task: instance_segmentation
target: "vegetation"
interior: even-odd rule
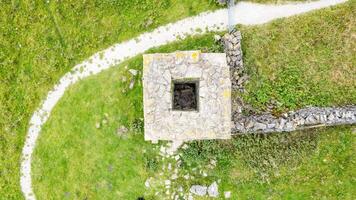
[[[134,199],[145,194],[144,182],[147,178],[156,176],[161,170],[163,164],[167,164],[168,160],[162,161],[157,156],[158,152],[155,146],[143,141],[142,128],[142,99],[141,72],[136,77],[129,74],[128,69],[142,70],[142,57],[138,56],[117,67],[82,81],[69,89],[54,110],[40,137],[34,156],[33,171],[34,190],[39,199],[46,198],[120,198]],[[274,198],[279,199],[293,198],[302,199],[351,199],[355,194],[353,187],[355,174],[353,167],[356,161],[354,156],[355,142],[354,137],[355,125],[335,128],[326,128],[283,134],[237,136],[232,141],[213,141],[191,142],[188,149],[181,151],[183,163],[183,173],[192,173],[196,178],[192,180],[178,179],[178,183],[187,187],[192,184],[208,184],[220,178],[219,191],[232,191],[233,198],[252,199]],[[337,82],[319,81],[319,76],[310,76],[311,70],[321,70],[320,77],[327,77],[335,71],[334,65],[349,67],[355,60],[342,54],[336,54],[328,57],[322,50],[318,51],[322,47],[345,53],[353,49],[345,41],[342,27],[348,27],[355,15],[351,11],[355,8],[351,3],[302,16],[278,21],[266,26],[258,27],[239,27],[243,30],[244,59],[252,79],[247,89],[252,98],[246,95],[244,99],[263,111],[265,104],[257,104],[254,98],[267,99],[273,98],[281,102],[296,102],[293,106],[280,103],[279,110],[295,108],[305,105],[332,105],[355,104],[356,100],[352,95],[341,95],[337,92],[347,90],[352,94],[356,91],[347,80],[353,76],[349,71],[340,71]],[[178,50],[200,49],[205,52],[219,52],[222,48],[213,41],[212,33],[199,37],[195,37],[150,50],[149,52],[169,52]],[[261,79],[264,84],[277,85],[285,85],[281,89],[288,88],[291,96],[269,95],[275,90],[261,90],[259,84],[253,85],[257,78],[269,75],[275,77],[269,80]],[[308,98],[300,98],[294,94],[294,84],[309,81],[315,84],[303,84],[303,91],[308,93]],[[200,176],[192,168],[202,168],[208,172],[208,177]],[[119,136],[117,131],[122,125],[130,130],[123,136]],[[217,167],[213,169],[205,169],[212,159],[217,161]],[[295,48],[291,34],[299,40],[299,48]],[[309,32],[321,30],[324,36],[315,35]],[[131,91],[129,87],[130,80],[135,80],[135,86]],[[304,69],[297,76],[292,73],[300,67]],[[320,93],[330,94],[326,102]],[[330,93],[330,87],[338,89],[335,93]],[[298,52],[311,58],[298,57]],[[285,35],[280,33],[280,27],[284,27]],[[316,49],[310,48],[305,43],[313,44]],[[326,62],[329,67],[321,69]],[[154,198],[153,194],[148,194],[148,198]],[[336,34],[339,27],[342,34]],[[307,28],[299,28],[308,23]],[[283,69],[290,73],[282,74]],[[123,188],[123,182],[129,186]],[[332,34],[333,42],[329,40]],[[289,74],[292,78],[286,78]]]
[[[253,135],[249,135],[239,136],[230,141],[222,141],[218,142],[214,141],[192,142],[187,150],[183,150],[183,158],[186,168],[191,169],[191,166],[207,166],[210,160],[217,160],[217,167],[213,170],[208,170],[209,177],[198,176],[194,181],[196,183],[202,183],[221,179],[219,191],[231,191],[233,199],[326,199],[353,199],[355,192],[353,185],[355,184],[354,176],[356,175],[353,169],[356,161],[354,155],[355,140],[354,136],[355,132],[355,127],[345,127],[333,128],[294,132],[289,134]]]
[[[333,106],[349,104],[355,104],[356,100],[356,61],[355,38],[352,36],[356,26],[355,20],[356,6],[350,2],[335,8],[327,9],[296,17],[278,20],[262,26],[250,27],[241,27],[243,38],[244,62],[251,77],[250,82],[247,86],[248,93],[244,95],[245,101],[259,110],[265,110],[272,100],[277,103],[277,112],[300,108],[308,105],[321,106]]]
[[[64,73],[71,69],[74,65],[98,51],[108,47],[113,44],[136,36],[143,32],[149,31],[163,24],[194,15],[206,10],[212,10],[218,8],[213,0],[197,0],[193,1],[187,0],[164,1],[148,0],[125,0],[73,1],[64,2],[52,1],[12,1],[6,0],[0,3],[0,106],[0,197],[6,199],[22,199],[19,184],[19,177],[20,155],[28,126],[29,118],[48,92]]]
[[[162,1],[148,0],[92,1],[88,2],[74,1],[60,3],[53,1],[5,1],[0,6],[0,103],[0,197],[4,199],[22,199],[19,184],[19,175],[20,155],[28,126],[29,118],[40,102],[61,76],[77,63],[94,53],[113,44],[133,37],[163,24],[193,15],[205,10],[212,10],[218,8],[213,0],[196,0]],[[99,193],[105,197],[114,196],[111,186],[122,187],[122,176],[133,180],[126,183],[137,188],[137,192],[115,195],[126,197],[136,197],[142,190],[142,180],[158,166],[157,161],[146,158],[154,156],[156,152],[150,152],[152,146],[142,141],[142,130],[142,108],[138,76],[135,89],[129,92],[127,83],[118,83],[120,77],[128,73],[121,68],[117,68],[88,79],[70,89],[56,108],[41,136],[39,145],[36,150],[34,171],[35,191],[41,195],[50,194],[54,197],[96,197]],[[276,21],[263,27],[241,27],[244,37],[245,62],[252,77],[246,100],[260,110],[264,110],[270,97],[282,103],[280,110],[292,109],[306,105],[330,105],[355,103],[353,75],[355,60],[353,56],[355,44],[353,39],[355,6],[351,3],[304,17]],[[211,35],[200,38],[194,38],[150,51],[173,51],[177,49],[201,49],[207,52],[221,51],[220,47],[212,42]],[[328,130],[324,141],[326,145],[335,143],[334,150],[345,148],[345,153],[353,150],[343,142],[350,139],[350,127]],[[132,136],[116,142],[116,129],[120,124],[128,127]],[[330,153],[331,167],[347,168],[349,161]],[[113,91],[106,91],[107,99],[97,98],[101,93],[91,89],[111,85]],[[129,67],[140,69],[142,60],[138,57],[127,63]],[[292,58],[302,53],[311,57],[304,59],[306,65],[299,61],[295,64]],[[105,113],[109,116],[108,123],[99,129],[93,128],[96,122],[102,122],[106,118]],[[85,98],[94,97],[87,102],[95,104],[98,108],[85,105],[80,101],[81,95]],[[70,191],[67,185],[62,182],[63,177],[70,182],[79,186]],[[310,80],[306,77],[312,79],[311,84],[301,84],[308,89],[301,90],[294,85]],[[132,160],[122,149],[134,152],[137,158]],[[133,166],[131,171],[120,165],[123,161]],[[344,141],[334,139],[340,134],[346,135]],[[326,187],[339,188],[333,182],[329,181]],[[351,179],[341,175],[341,182],[346,182]],[[69,102],[81,102],[75,109]],[[293,39],[295,33],[300,44],[294,39],[290,45],[287,41]],[[126,174],[114,174],[109,171],[113,169]],[[141,156],[139,152],[144,148],[149,152]],[[280,2],[272,0],[255,0],[259,2]],[[350,194],[349,187],[344,187],[343,192]],[[94,174],[92,180],[87,179],[89,174]],[[250,189],[256,186],[251,183],[246,189]],[[294,52],[288,51],[290,47],[296,47]],[[275,87],[280,88],[277,93],[271,89]],[[95,151],[96,158],[88,156]],[[116,94],[123,90],[127,90],[125,94]],[[301,28],[294,26],[295,19]],[[57,176],[52,172],[59,172],[61,176]],[[105,80],[113,72],[111,79]],[[319,130],[317,136],[325,131]],[[327,64],[326,68],[322,67],[322,63]],[[116,154],[121,160],[115,160]],[[292,72],[283,73],[284,69]],[[122,111],[122,106],[129,106]],[[323,36],[318,37],[315,31]],[[83,122],[80,117],[89,121]],[[316,52],[310,47],[316,47]],[[78,108],[78,113],[72,112]],[[338,53],[331,56],[331,52]],[[273,67],[279,68],[276,72]],[[91,83],[97,81],[98,85]]]

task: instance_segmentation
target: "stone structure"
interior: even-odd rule
[[[237,89],[241,91],[243,91],[243,83],[247,82],[248,77],[245,72],[243,62],[243,55],[242,51],[241,44],[242,37],[240,32],[235,30],[231,33],[226,33],[222,38],[222,44],[223,44],[226,55],[227,62],[230,67],[231,76],[232,88],[233,89]]]
[[[253,116],[242,116],[233,118],[235,125],[232,132],[235,134],[248,133],[253,133],[260,132],[264,133],[273,132],[293,131],[301,129],[311,128],[321,126],[329,126],[345,124],[356,124],[356,106],[347,106],[349,107],[333,108],[322,108],[312,107],[306,108],[293,112],[286,113],[280,117],[276,117],[270,114],[266,114]]]
[[[198,51],[189,51],[164,54],[147,54],[143,56],[143,86],[145,129],[145,140],[179,140],[216,139],[229,139],[231,136],[231,87],[229,67],[226,62],[225,54],[221,53],[201,53]],[[177,101],[176,109],[172,109],[176,98],[183,98]],[[194,93],[196,96],[196,104],[186,101],[192,101]],[[180,84],[188,84],[188,86],[183,86]]]

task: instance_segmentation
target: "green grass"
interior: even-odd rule
[[[300,108],[308,105],[321,106],[356,104],[356,56],[356,44],[354,34],[355,30],[355,19],[356,7],[354,3],[350,2],[345,5],[330,9],[326,9],[297,17],[278,20],[262,26],[250,27],[241,27],[243,38],[244,61],[251,79],[247,87],[248,92],[244,96],[245,101],[259,110],[265,110],[271,100],[276,101],[278,105],[277,112]]]
[[[132,77],[127,69],[136,69],[142,71],[142,56],[138,56],[115,68],[110,69],[96,76],[91,77],[70,88],[51,114],[50,118],[44,127],[34,154],[33,171],[34,189],[38,198],[43,199],[50,197],[55,199],[70,198],[80,199],[84,198],[95,199],[101,198],[110,199],[134,199],[144,194],[144,183],[149,174],[154,175],[157,163],[153,159],[157,152],[152,152],[152,145],[143,141],[142,128],[143,113],[142,98],[141,73],[137,77]],[[194,38],[155,49],[149,51],[154,52],[169,52],[175,49],[193,49],[199,45],[203,51],[215,52],[222,51],[221,47],[213,42],[211,33],[195,42]],[[130,132],[125,140],[117,136],[116,131],[122,125],[129,128]],[[131,79],[135,79],[135,86],[133,90],[128,89]],[[143,150],[150,152],[143,157]],[[95,128],[97,123],[101,124],[100,129]],[[113,168],[112,172],[108,171],[109,165]],[[126,77],[126,81],[122,82],[122,77]],[[105,125],[102,120],[108,121]]]
[[[193,15],[205,10],[212,10],[217,8],[213,1],[207,0],[190,1],[186,0],[172,1],[155,1],[151,0],[141,1],[92,1],[88,2],[72,1],[61,3],[51,1],[50,5],[37,1],[6,1],[1,4],[0,21],[0,152],[0,197],[6,199],[22,199],[19,184],[19,177],[20,155],[28,126],[29,118],[48,92],[63,74],[69,70],[77,63],[98,51],[123,40],[128,39],[163,24]],[[330,63],[341,64],[342,68],[336,73],[339,78],[347,80],[354,80],[343,78],[356,73],[350,72],[344,63],[354,63],[354,57],[345,55],[353,55],[355,44],[353,40],[345,42],[347,38],[353,38],[355,5],[349,3],[345,6],[321,14],[329,17],[322,33],[334,35],[341,26],[343,41],[339,33],[332,37],[346,45],[330,46],[344,54],[345,62],[340,58],[340,54],[330,57],[322,57]],[[334,81],[336,86],[332,85],[337,91],[331,93],[330,84],[320,83],[318,92],[326,92],[331,95],[326,100],[321,102],[325,105],[348,103],[355,103],[354,97],[349,97],[355,93],[352,87],[353,83]],[[200,48],[208,52],[215,51],[220,48],[213,44],[209,37],[172,45],[157,50],[173,51],[177,49],[196,49]],[[254,43],[253,35],[265,34],[267,28],[274,28],[269,26],[249,32],[250,38],[244,33],[254,28],[248,27],[243,27],[244,41],[246,60],[254,57],[258,58],[258,54],[251,53],[255,47],[263,47],[268,49],[267,45],[247,46]],[[259,93],[248,101],[256,107],[263,110],[265,106],[264,100],[272,93],[270,89],[258,89]],[[253,68],[264,60],[253,59],[246,62],[253,75]],[[324,37],[320,38],[314,35],[310,41],[302,42],[322,43],[326,41]],[[306,103],[298,105],[283,105],[280,110],[289,109]],[[319,58],[319,53],[313,59],[307,61],[316,63]],[[153,23],[147,27],[143,24],[152,18]],[[322,106],[316,100],[320,97],[315,97],[311,103]],[[330,18],[337,19],[338,24],[332,24]],[[344,88],[351,88],[344,98]],[[323,22],[308,25],[316,28]],[[259,98],[263,103],[257,103],[253,98]],[[271,58],[268,63],[279,63]],[[298,30],[291,24],[288,28]],[[290,83],[286,87],[293,91]],[[305,38],[300,36],[303,40],[311,35],[306,34]],[[266,81],[265,85],[274,86]],[[292,100],[298,96],[293,96],[288,99]],[[340,92],[341,96],[333,95]],[[262,2],[277,2],[272,0]],[[303,23],[309,20],[303,20],[299,23]],[[141,61],[136,61],[138,67]],[[286,102],[283,97],[277,97]],[[121,146],[127,144],[118,142]],[[251,86],[250,91],[256,89]],[[310,92],[312,96],[318,94]],[[279,52],[275,50],[273,55]],[[318,81],[313,82],[318,85]],[[138,166],[137,171],[141,171]],[[274,75],[278,76],[282,73]]]
[[[353,169],[356,163],[355,156],[355,127],[345,127],[322,129],[296,132],[288,134],[254,135],[239,136],[230,141],[217,142],[215,141],[193,142],[187,150],[183,151],[183,158],[186,168],[190,169],[189,164],[192,166],[206,166],[210,159],[215,159],[218,163],[217,168],[208,172],[209,176],[205,178],[201,176],[194,180],[195,183],[210,183],[215,180],[221,179],[220,191],[232,191],[233,199],[313,199],[352,199],[356,192],[354,188],[356,174]]]
[[[91,198],[104,197],[108,199],[115,198],[136,198],[143,195],[154,200],[154,195],[144,190],[144,182],[147,177],[155,177],[161,170],[162,165],[172,161],[162,161],[156,158],[157,152],[149,143],[143,141],[142,130],[142,100],[141,73],[135,78],[136,82],[134,90],[127,89],[132,76],[126,70],[132,68],[142,71],[142,57],[138,56],[128,61],[117,68],[113,68],[80,82],[69,89],[54,110],[39,139],[34,157],[33,168],[34,191],[39,198]],[[209,177],[204,177],[195,174],[196,179],[188,181],[179,177],[177,184],[185,186],[187,191],[192,184],[208,184],[215,180],[221,179],[220,192],[228,190],[233,192],[234,198],[249,199],[351,199],[355,194],[354,187],[356,174],[353,169],[355,162],[355,125],[335,128],[326,128],[283,134],[237,136],[232,141],[214,141],[192,142],[187,150],[182,151],[183,163],[181,175],[188,172],[194,175],[193,168],[207,170]],[[351,46],[338,44],[344,41],[343,33],[335,36],[336,28],[347,26],[354,17],[352,13],[353,5],[349,3],[338,7],[290,19],[280,20],[270,25],[259,27],[242,27],[244,38],[245,63],[254,81],[258,75],[273,74],[273,70],[267,71],[260,62],[272,63],[274,68],[282,68],[290,72],[302,65],[292,65],[293,58],[298,55],[287,50],[293,47],[293,42],[283,42],[290,33],[280,34],[276,27],[293,23],[288,29],[297,36],[305,32],[300,25],[307,24],[314,29],[333,34],[334,42],[323,47],[347,53]],[[199,37],[195,37],[150,50],[149,52],[170,52],[178,49],[182,50],[199,49],[205,52],[219,52],[222,48],[213,42],[212,33]],[[314,70],[319,70],[318,66],[326,63],[347,66],[354,62],[353,58],[345,59],[344,54],[336,54],[331,57],[321,54],[314,54],[314,49],[305,47],[298,50],[306,55],[313,55],[315,59],[307,59],[303,62]],[[314,85],[303,85],[305,90],[311,92],[316,84],[321,92],[329,92],[330,86],[339,89],[345,88],[354,93],[354,89],[347,81],[350,75],[348,71],[339,74],[338,78],[345,81],[335,82],[333,86],[318,81],[317,77],[311,75],[309,80],[314,81]],[[354,104],[356,99],[351,96],[340,95],[337,91],[331,94],[327,104]],[[267,46],[255,46],[259,43],[263,44],[262,38],[268,41],[277,34],[273,41],[279,41],[278,48],[272,46],[269,54],[262,59],[258,48]],[[301,39],[301,46],[306,42],[318,44],[325,44],[327,36],[321,37],[313,34]],[[295,83],[277,73],[270,83],[278,82],[286,87],[293,87]],[[131,129],[127,139],[116,136],[116,129],[122,125]],[[292,93],[290,99],[302,104],[319,105],[319,101],[311,102],[306,98],[299,99]],[[305,67],[295,79],[299,82],[304,81],[310,72]],[[206,164],[212,159],[218,160],[218,166],[214,169],[205,169]],[[260,86],[250,84],[248,88],[249,94],[253,94],[254,89],[258,90]],[[309,98],[320,99],[319,93],[309,92]],[[325,68],[321,73],[330,74],[335,68]],[[253,104],[258,108],[263,109],[263,104]],[[98,130],[95,126],[98,122],[103,124]],[[338,25],[333,24],[327,19],[334,19]],[[281,105],[278,109],[294,108]],[[126,182],[131,186],[126,188],[121,185]],[[126,77],[127,81],[122,83],[122,77]],[[255,65],[259,70],[252,71]],[[128,181],[126,177],[131,177],[132,181]],[[104,118],[108,123],[103,123]]]
[[[217,8],[216,4],[210,0],[198,0],[192,1],[188,0],[166,1],[147,0],[87,1],[70,1],[62,2],[52,1],[48,4],[43,1],[14,1],[4,0],[0,5],[0,110],[0,197],[7,199],[22,199],[19,184],[19,176],[20,156],[30,117],[47,93],[65,72],[69,71],[74,65],[98,51],[108,47],[113,44],[136,36],[143,32],[149,31],[163,24],[181,19],[208,10],[213,10]],[[145,25],[149,20],[153,20],[151,25]]]

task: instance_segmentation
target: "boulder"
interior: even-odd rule
[[[202,196],[206,195],[207,191],[207,187],[205,186],[197,185],[193,185],[192,187],[191,185],[190,192],[192,193],[199,196]]]
[[[208,195],[211,197],[218,197],[219,194],[218,189],[218,184],[215,182],[213,182],[208,188]]]

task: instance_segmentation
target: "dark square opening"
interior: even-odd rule
[[[190,111],[198,110],[198,81],[173,81],[173,110]]]

